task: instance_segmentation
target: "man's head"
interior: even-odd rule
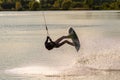
[[[45,47],[49,50],[53,49],[54,46],[55,45],[50,42],[46,44],[45,43]]]

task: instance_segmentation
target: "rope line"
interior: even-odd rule
[[[43,13],[44,21],[47,33],[47,36],[49,36],[48,28],[46,23],[46,19],[44,14],[44,10]]]

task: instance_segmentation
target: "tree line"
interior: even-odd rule
[[[120,10],[120,0],[0,0],[0,8],[1,12],[2,10],[6,11],[7,10],[20,11],[24,11],[28,10],[29,12],[29,10],[33,11],[40,10]]]

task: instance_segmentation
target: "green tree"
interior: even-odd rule
[[[0,0],[0,4],[4,3],[2,2],[4,1]]]
[[[84,6],[83,2],[72,2],[71,7],[74,8],[79,8],[84,7]]]
[[[107,3],[103,3],[102,5],[102,9],[105,10],[110,10],[111,9],[110,4],[106,2]]]
[[[120,8],[120,2],[114,2],[110,4],[111,9],[114,10],[119,10]]]
[[[53,7],[57,9],[61,9],[61,7],[63,0],[56,0],[53,5]]]
[[[17,1],[15,5],[15,9],[18,10],[22,10],[22,7],[21,2]]]
[[[29,2],[29,9],[32,10],[39,10],[40,8],[40,3],[36,1],[33,1]]]
[[[85,0],[72,0],[75,2],[83,2]]]
[[[40,5],[41,9],[44,9],[48,10],[49,9],[53,6],[54,0],[40,0]]]
[[[62,9],[67,10],[71,7],[72,1],[73,0],[64,0],[62,4]]]
[[[94,0],[86,0],[83,2],[87,5],[89,5],[87,6],[91,9],[93,6]]]

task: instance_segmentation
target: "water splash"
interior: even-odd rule
[[[13,68],[14,69],[5,70],[5,73],[18,74],[22,74],[20,75],[25,74],[31,75],[29,74],[40,75],[38,74],[43,75],[53,75],[61,73],[59,72],[61,71],[55,68],[49,67],[33,66],[27,66],[27,67]]]

